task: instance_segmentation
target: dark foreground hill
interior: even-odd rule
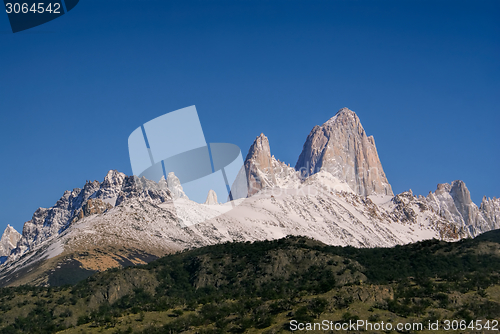
[[[0,289],[0,333],[52,333],[61,331],[65,333],[270,333],[287,332],[294,327],[292,320],[302,323],[319,323],[325,320],[332,326],[363,320],[394,325],[393,330],[372,330],[367,332],[396,333],[396,324],[422,323],[425,330],[417,332],[452,332],[444,330],[445,320],[465,320],[459,326],[468,325],[457,332],[488,332],[500,318],[500,231],[492,231],[477,238],[450,243],[433,240],[391,248],[362,249],[328,246],[307,238],[291,237],[279,240],[250,243],[231,243],[216,245],[167,256],[142,266],[108,270],[90,277],[74,286],[52,287],[45,288],[25,286]],[[441,331],[427,330],[428,322],[441,324]],[[475,321],[470,328],[471,320],[481,320],[481,326],[488,324],[488,328],[479,330]],[[348,332],[362,332],[359,328]]]

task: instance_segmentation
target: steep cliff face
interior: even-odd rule
[[[266,187],[271,187],[276,184],[276,180],[272,166],[272,162],[268,138],[262,133],[255,139],[255,140],[250,148],[245,161],[245,170],[246,168],[249,195],[252,195],[256,193],[260,190]]]
[[[295,188],[300,184],[300,180],[297,174],[293,168],[278,160],[272,156],[268,138],[262,132],[255,140],[251,146],[245,160],[245,169],[247,177],[248,187],[248,192],[249,196],[253,195],[261,190],[265,188],[283,187],[286,188]]]
[[[21,234],[16,231],[12,226],[8,225],[3,234],[0,240],[0,257],[9,256],[11,252],[11,250],[15,248],[17,244],[21,237]]]
[[[219,204],[218,203],[217,196],[214,190],[210,189],[212,190],[209,190],[206,200],[204,204],[211,205]]]
[[[484,198],[479,209],[476,204],[472,202],[470,193],[464,182],[460,180],[456,180],[449,184],[438,184],[436,191],[433,194],[431,191],[427,197],[427,201],[430,207],[441,216],[447,220],[454,223],[458,226],[465,228],[471,236],[476,236],[487,231],[500,228],[500,201],[493,199],[493,200]]]
[[[495,229],[500,228],[500,198],[492,198],[494,199],[483,197],[482,204],[481,202],[480,209],[486,219],[491,225],[491,229]]]
[[[295,167],[301,174],[305,178],[322,170],[329,172],[340,180],[346,181],[350,188],[360,195],[382,194],[387,195],[393,195],[392,189],[383,170],[381,163],[379,159],[373,136],[368,137],[365,132],[357,115],[347,108],[343,108],[333,117],[321,126],[315,126],[307,138]]]
[[[167,179],[165,181],[162,176],[162,178],[159,183],[161,184],[165,182],[170,193],[173,199],[185,198],[185,199],[189,198],[185,195],[181,184],[180,181],[174,173],[175,172],[171,172],[167,175]]]

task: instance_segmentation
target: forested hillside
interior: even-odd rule
[[[500,320],[500,231],[492,231],[477,238],[450,243],[434,240],[390,248],[361,249],[350,247],[332,247],[307,238],[293,237],[272,241],[221,244],[167,256],[142,266],[108,270],[94,275],[74,286],[48,287],[34,287],[26,286],[0,289],[0,333],[127,333],[231,333],[258,332],[273,333],[289,331],[291,319],[300,322],[320,322],[324,320],[339,323],[361,319],[376,322],[402,323],[453,320]]]

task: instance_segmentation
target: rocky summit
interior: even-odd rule
[[[206,200],[204,204],[211,205],[219,204],[218,203],[217,196],[214,190],[210,189],[207,196]]]
[[[264,188],[296,188],[300,182],[298,175],[293,168],[278,160],[272,155],[268,138],[262,132],[254,141],[250,148],[245,161],[245,168],[248,184],[248,193],[250,197]]]
[[[382,194],[387,195],[393,195],[392,189],[383,170],[377,151],[373,136],[367,136],[356,113],[346,108],[341,108],[336,115],[320,126],[315,126],[307,138],[295,167],[300,172],[302,177],[306,177],[322,170],[326,170],[339,179],[346,181],[353,191],[360,195]]]
[[[276,180],[272,166],[272,161],[269,142],[268,139],[262,132],[255,140],[250,148],[245,161],[245,166],[249,188],[249,195],[253,195],[264,187],[276,185]]]
[[[21,234],[16,231],[12,226],[8,225],[3,234],[0,240],[0,257],[8,257],[13,249],[15,248],[18,242],[21,238]]]

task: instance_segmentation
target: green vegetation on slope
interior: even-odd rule
[[[0,333],[52,333],[60,331],[67,333],[103,332],[116,333],[222,333],[265,332],[272,333],[288,331],[291,318],[302,323],[325,320],[337,322],[361,319],[373,321],[400,322],[458,319],[500,319],[500,232],[493,231],[480,238],[452,243],[430,240],[409,245],[380,249],[363,249],[327,246],[314,240],[298,237],[251,243],[229,243],[201,248],[167,256],[142,266],[109,270],[92,276],[73,286],[43,288],[26,286],[0,289]]]

